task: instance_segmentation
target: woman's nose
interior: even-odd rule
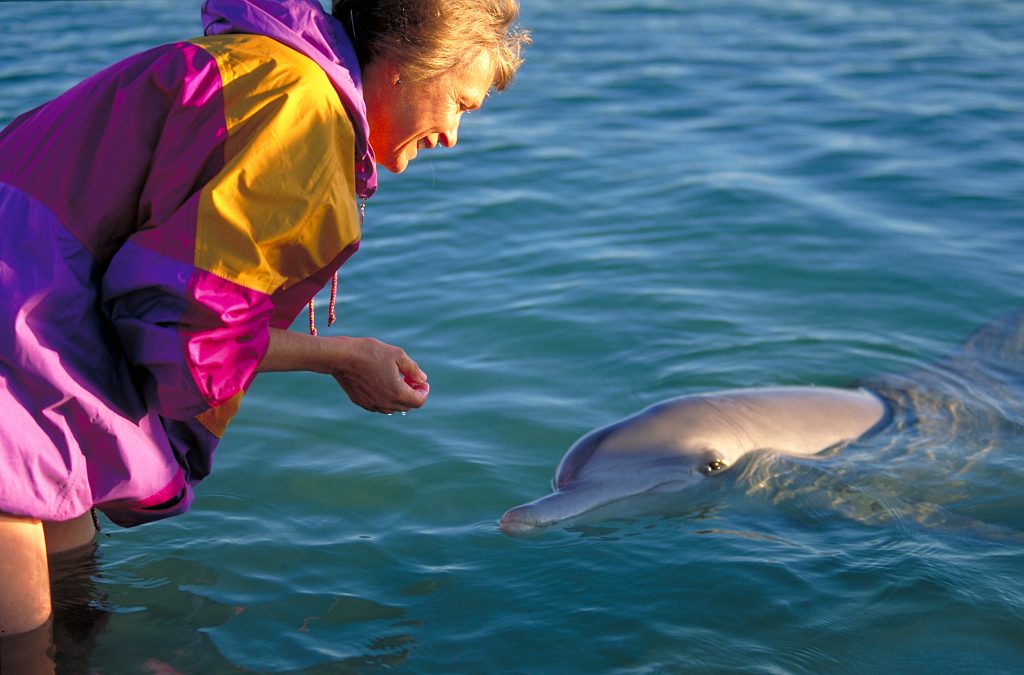
[[[457,120],[450,129],[439,134],[439,139],[440,144],[447,148],[453,147],[457,144],[458,136],[458,122]]]

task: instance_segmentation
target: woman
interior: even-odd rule
[[[490,89],[502,90],[514,77],[527,36],[512,27],[519,11],[516,0],[339,0],[328,16],[315,0],[208,0],[202,9],[206,37],[152,49],[114,65],[11,123],[0,135],[0,334],[0,579],[0,635],[28,631],[45,623],[51,612],[46,555],[90,543],[96,534],[90,509],[98,508],[119,525],[129,526],[183,513],[193,501],[193,486],[211,470],[214,448],[257,372],[309,370],[333,375],[353,402],[371,411],[389,413],[419,408],[429,393],[426,376],[402,350],[370,338],[316,337],[310,304],[311,336],[287,330],[299,312],[359,245],[362,204],[376,189],[375,163],[400,174],[421,149],[455,146],[461,113],[479,108]]]

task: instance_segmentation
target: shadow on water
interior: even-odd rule
[[[107,598],[100,572],[99,545],[93,545],[51,556],[49,562],[53,615],[45,625],[28,633],[0,638],[0,673],[16,675],[71,674],[93,672],[94,653],[101,636],[110,626],[112,617],[126,612],[129,617],[138,612],[118,607]],[[400,667],[412,653],[416,640],[411,633],[417,622],[408,618],[401,607],[388,607],[359,597],[340,595],[310,597],[310,607],[319,609],[307,615],[294,632],[298,638],[323,641],[325,633],[343,637],[347,627],[360,624],[378,625],[376,635],[359,649],[344,648],[348,655],[334,658],[325,663],[290,672],[315,673],[343,673]],[[191,652],[201,648],[206,654],[204,672],[259,672],[225,660],[208,643],[206,632],[227,621],[229,615],[236,618],[242,614],[238,608],[229,608],[178,588],[173,594],[177,600],[195,605],[197,613],[217,614],[220,619],[194,631],[176,632],[178,639],[184,636],[188,644],[174,640],[154,642],[147,647],[145,638],[121,652],[118,661],[128,671],[162,675],[179,675],[176,663],[196,656]],[[96,656],[97,662],[103,662],[105,657]]]
[[[255,673],[271,671],[285,673],[344,673],[400,667],[414,651],[419,622],[400,604],[382,602],[366,595],[344,592],[295,592],[285,604],[278,589],[284,578],[268,572],[272,560],[284,559],[279,550],[241,556],[262,561],[251,568],[240,564],[229,571],[186,556],[164,560],[144,557],[112,574],[114,600],[131,599],[131,607],[119,607],[105,642],[121,644],[116,653],[101,647],[94,662],[122,664],[126,671],[165,675],[184,673]],[[271,640],[253,641],[251,635],[262,632],[274,635]],[[287,655],[299,652],[310,655],[299,662]]]

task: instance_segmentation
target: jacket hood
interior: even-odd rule
[[[369,129],[362,90],[361,73],[354,49],[341,24],[323,9],[317,0],[206,0],[201,8],[205,35],[232,33],[257,34],[267,36],[309,57],[322,68],[333,85],[352,122],[355,133],[355,161],[356,193],[363,198],[371,197],[378,187],[374,155],[369,143]]]

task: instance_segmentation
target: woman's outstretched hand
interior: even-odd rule
[[[372,338],[327,337],[322,339],[334,341],[345,341],[338,345],[339,354],[344,354],[338,369],[331,373],[354,403],[370,411],[389,414],[421,407],[430,393],[426,375],[411,358],[401,349]]]
[[[313,371],[332,375],[354,403],[369,411],[390,414],[422,407],[429,393],[428,377],[402,349],[371,338],[328,336],[316,337],[292,331],[271,328],[268,350],[259,368],[259,372],[280,371]]]

